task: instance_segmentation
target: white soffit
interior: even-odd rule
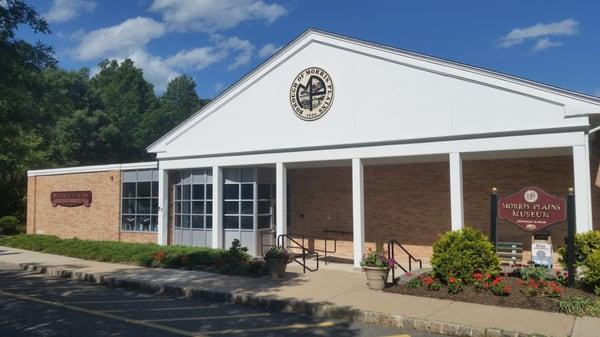
[[[115,164],[99,165],[83,166],[51,169],[31,170],[26,171],[28,176],[36,176],[57,175],[68,174],[85,173],[109,171],[122,171],[126,170],[149,169],[154,169],[158,168],[158,162],[143,162],[131,163]]]

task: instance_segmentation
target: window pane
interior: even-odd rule
[[[192,185],[192,199],[196,199],[196,200],[200,199],[204,199],[204,185],[202,184],[194,184],[196,185]]]
[[[190,185],[183,185],[182,188],[182,199],[185,200],[189,200],[190,198],[190,192],[191,190]]]
[[[190,216],[188,215],[183,215],[182,218],[182,228],[189,228],[190,226]]]
[[[206,216],[206,226],[205,226],[207,229],[212,228],[212,216]]]
[[[136,219],[136,230],[143,231],[149,231],[150,229],[150,216],[137,216]]]
[[[175,201],[175,213],[181,213],[181,202],[179,201]]]
[[[224,192],[223,190],[224,195],[224,199],[238,199],[239,197],[239,185],[237,184],[224,184]]]
[[[175,194],[174,199],[177,200],[181,200],[181,185],[176,185],[175,188]]]
[[[258,225],[257,223],[258,229],[263,229],[270,228],[271,224],[270,225],[271,216],[269,215],[265,215],[267,216],[258,216]]]
[[[270,214],[271,208],[271,201],[258,201],[258,214]]]
[[[158,221],[158,217],[156,216],[151,216],[151,231],[157,231]]]
[[[184,214],[189,214],[190,212],[190,202],[188,201],[182,201],[182,207],[181,212]]]
[[[151,183],[149,182],[138,182],[137,185],[137,197],[150,197],[151,195]]]
[[[211,200],[212,200],[212,192],[213,194],[212,184],[207,184],[206,187],[206,199]]]
[[[137,199],[137,214],[149,214],[150,212],[150,199]]]
[[[225,201],[224,204],[224,214],[239,214],[239,202],[235,201]]]
[[[271,188],[270,184],[258,184],[258,199],[270,199],[271,197]]]
[[[125,230],[134,230],[135,228],[135,216],[128,215],[124,215],[123,217],[122,215],[122,229]]]
[[[241,228],[244,229],[253,229],[253,217],[251,216],[241,216]]]
[[[136,183],[132,182],[128,183],[124,183],[123,186],[123,197],[135,197],[135,195]]]
[[[200,215],[201,216],[192,216],[192,228],[204,228],[204,216]]]
[[[155,181],[151,183],[152,189],[152,195],[153,197],[157,197],[158,195],[158,182]]]
[[[254,181],[254,168],[242,168],[241,171],[241,178],[243,182],[250,182]]]
[[[223,225],[225,229],[238,229],[239,227],[239,217],[237,216],[224,216],[224,221]]]
[[[192,204],[192,213],[195,214],[203,214],[204,212],[204,202],[202,201],[193,201]]]
[[[206,202],[206,214],[212,214],[212,203],[213,202],[210,201]]]
[[[242,194],[241,199],[252,199],[254,198],[253,193],[253,184],[242,184],[241,187]]]
[[[253,214],[253,202],[251,201],[245,201],[241,202],[241,214]]]
[[[122,202],[122,213],[125,214],[135,214],[135,199],[123,199]]]
[[[181,215],[178,214],[174,216],[175,223],[175,227],[180,228],[181,226]]]
[[[156,198],[152,198],[151,201],[151,214],[158,214],[158,199]]]

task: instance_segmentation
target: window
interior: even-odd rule
[[[125,231],[142,231],[157,232],[158,210],[158,170],[132,170],[132,171],[122,171],[122,187],[121,210],[121,229]]]
[[[174,189],[174,208],[175,228],[182,229],[212,229],[212,171],[209,169],[194,169],[181,171],[177,173],[176,182]]]
[[[224,176],[223,195],[224,199],[223,204],[223,223],[224,229],[235,230],[254,230],[254,191],[255,185],[254,180],[254,168],[228,168],[223,171]]]

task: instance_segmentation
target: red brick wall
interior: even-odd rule
[[[122,241],[133,242],[157,242],[157,233],[129,232],[120,232],[120,213],[121,175],[119,171],[105,171],[103,172],[81,173],[28,177],[27,228],[27,233],[31,233],[54,235],[64,238],[76,237],[81,239]],[[53,207],[50,201],[50,193],[56,191],[74,191],[77,190],[92,190],[92,202],[90,207]]]
[[[375,247],[392,238],[402,242],[415,255],[428,261],[431,255],[431,246],[440,234],[451,229],[449,194],[449,166],[447,162],[395,165],[365,166],[364,174],[365,184],[365,232],[367,247]],[[565,195],[568,188],[573,185],[572,160],[571,156],[470,161],[463,161],[463,179],[465,224],[489,233],[489,193],[492,186],[498,187],[501,195],[511,194],[526,186],[537,186],[554,195]],[[294,169],[289,172],[292,193],[291,220],[291,233],[321,237],[321,239],[307,240],[308,246],[323,249],[323,229],[352,231],[352,192],[350,167],[328,168]],[[498,239],[502,241],[520,241],[529,246],[532,235],[509,223],[500,223],[498,229]],[[338,240],[337,255],[352,258],[352,235],[337,235]],[[556,224],[549,228],[555,245],[562,245],[566,230],[566,224]],[[594,223],[597,230],[600,214],[600,188],[592,186]],[[593,178],[597,175],[598,160],[593,157],[591,165]]]
[[[120,185],[121,177],[119,171],[67,174],[30,177],[28,189],[28,202],[27,233],[48,234],[54,235],[64,238],[76,237],[81,239],[102,240],[119,240],[120,194]],[[92,190],[92,202],[90,207],[81,206],[77,207],[53,207],[50,201],[50,194],[54,191],[75,191],[78,190]]]

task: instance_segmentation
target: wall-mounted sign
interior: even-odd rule
[[[297,75],[293,81],[290,89],[289,96],[291,106],[297,117],[303,120],[310,121],[317,120],[326,114],[330,109],[334,96],[334,87],[332,79],[327,72],[320,68],[316,67],[311,67],[304,70]]]
[[[52,192],[50,196],[50,200],[53,207],[61,206],[68,207],[74,207],[83,205],[89,208],[92,201],[92,191],[61,191],[59,192]]]
[[[566,220],[566,199],[553,196],[536,187],[527,187],[514,194],[504,197],[500,197],[498,201],[498,218],[512,223],[527,231],[538,231],[552,224]]]

